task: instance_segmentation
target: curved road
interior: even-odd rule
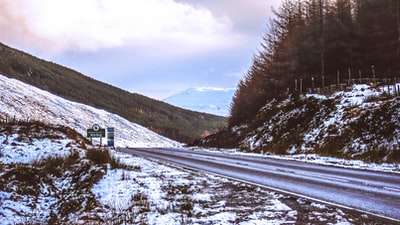
[[[400,222],[400,175],[398,174],[376,172],[335,167],[284,160],[238,155],[166,148],[138,149],[130,149],[126,148],[119,151],[143,157],[155,159],[174,163],[186,167],[210,172],[251,183],[281,192],[358,210],[387,218],[390,218]]]

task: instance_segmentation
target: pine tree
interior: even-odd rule
[[[296,90],[295,80],[303,79],[303,90],[312,86],[311,77],[316,78],[319,87],[329,83],[335,83],[337,71],[346,71],[350,70],[363,71],[368,76],[371,72],[370,66],[374,65],[377,77],[386,77],[390,78],[399,77],[400,72],[400,0],[284,0],[279,10],[274,10],[275,16],[270,22],[268,31],[264,35],[261,49],[253,59],[253,64],[240,84],[233,100],[229,122],[230,127],[240,124],[251,122],[255,117],[260,108],[273,99],[282,99]]]

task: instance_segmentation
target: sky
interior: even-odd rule
[[[27,52],[44,59],[69,67],[95,79],[108,83],[133,93],[137,93],[160,100],[188,88],[201,87],[235,88],[251,64],[253,55],[257,53],[269,20],[273,15],[271,8],[278,9],[282,0],[83,0],[0,0],[0,41],[10,46]]]

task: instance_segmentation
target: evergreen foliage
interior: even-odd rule
[[[394,0],[285,0],[279,9],[274,11],[275,16],[270,22],[268,30],[264,35],[261,51],[253,58],[253,64],[244,78],[239,84],[231,106],[231,113],[228,123],[230,128],[253,120],[259,109],[272,99],[280,100],[288,94],[298,94],[298,87],[294,81],[302,79],[303,91],[316,85],[322,86],[335,83],[338,74],[346,74],[351,73],[366,77],[372,77],[372,66],[377,78],[400,78],[400,1]]]

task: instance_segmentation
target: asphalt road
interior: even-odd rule
[[[400,221],[400,175],[398,174],[376,172],[335,167],[304,163],[300,162],[248,156],[206,152],[189,150],[155,148],[151,149],[129,149],[127,148],[120,151],[146,158],[150,158],[169,162],[190,168],[214,173],[251,183],[284,193],[303,197],[365,212]]]

